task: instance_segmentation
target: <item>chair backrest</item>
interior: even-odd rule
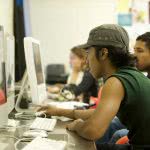
[[[49,64],[48,66],[47,64],[46,73],[46,83],[50,84],[61,83],[66,83],[68,75],[66,73],[64,64]]]
[[[98,105],[101,99],[101,95],[103,86],[101,86],[98,92],[98,97],[92,97],[91,95],[90,99],[92,102],[96,104],[97,105],[90,107],[92,108],[96,108]]]
[[[65,69],[64,64],[51,64],[47,65],[46,71],[47,75],[58,76],[63,75],[61,74],[65,74]]]

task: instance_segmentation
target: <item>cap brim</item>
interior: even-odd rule
[[[92,46],[86,43],[84,44],[80,45],[77,47],[83,49],[87,49]]]

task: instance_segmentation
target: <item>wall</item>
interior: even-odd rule
[[[44,58],[44,64],[46,65],[50,63],[64,63],[68,66],[68,62],[69,50],[74,46],[86,42],[90,29],[99,25],[103,23],[115,23],[115,5],[114,0],[42,0],[44,1],[38,0],[26,0],[24,4],[25,10],[26,34],[27,36],[31,36],[40,40],[42,49],[42,54]]]
[[[6,32],[11,33],[9,34],[13,34],[13,0],[0,0],[0,25],[3,25]]]

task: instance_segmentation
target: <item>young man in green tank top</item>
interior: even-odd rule
[[[75,132],[79,135],[86,139],[91,140],[95,140],[103,136],[110,123],[113,118],[117,115],[121,121],[129,130],[128,136],[130,141],[130,145],[123,145],[120,148],[125,150],[132,146],[136,147],[138,145],[142,146],[150,145],[150,108],[149,110],[150,102],[150,80],[148,79],[140,72],[134,67],[135,62],[133,57],[129,53],[129,38],[127,33],[124,28],[118,25],[110,24],[105,24],[91,30],[87,43],[81,47],[87,48],[88,56],[88,60],[90,71],[94,78],[98,79],[98,78],[102,77],[106,80],[103,88],[102,93],[101,101],[98,106],[95,110],[74,110],[57,108],[50,106],[43,107],[38,110],[45,110],[47,114],[60,116],[64,116],[75,119],[77,119],[67,126],[68,129]],[[113,145],[103,144],[98,147],[102,150],[104,149],[111,150],[115,149],[120,149],[119,145]]]
[[[136,39],[136,42],[134,48],[134,53],[136,57],[137,61],[136,60],[136,65],[137,69],[143,72],[145,72],[147,73],[147,77],[150,78],[150,32],[147,32],[143,34],[138,36]],[[100,139],[98,142],[102,142],[106,139],[107,141],[108,139],[110,143],[114,143],[120,138],[128,134],[128,130],[115,118],[111,124],[109,128],[108,132],[105,133],[106,138],[103,140]],[[109,139],[107,138],[108,136],[109,138]],[[111,134],[114,133],[113,135]],[[111,140],[110,138],[111,135]],[[116,129],[116,133],[115,131]]]

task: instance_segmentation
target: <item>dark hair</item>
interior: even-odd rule
[[[150,49],[150,32],[147,32],[137,37],[136,41],[141,41],[145,42],[147,47]]]
[[[115,67],[119,67],[117,68],[124,66],[133,66],[131,67],[135,66],[135,57],[129,53],[130,52],[125,49],[121,49],[117,47],[111,46],[93,46],[96,50],[96,58],[99,59],[99,52],[100,52],[102,48],[107,48],[108,50],[108,57],[110,60],[113,66],[114,65]]]

